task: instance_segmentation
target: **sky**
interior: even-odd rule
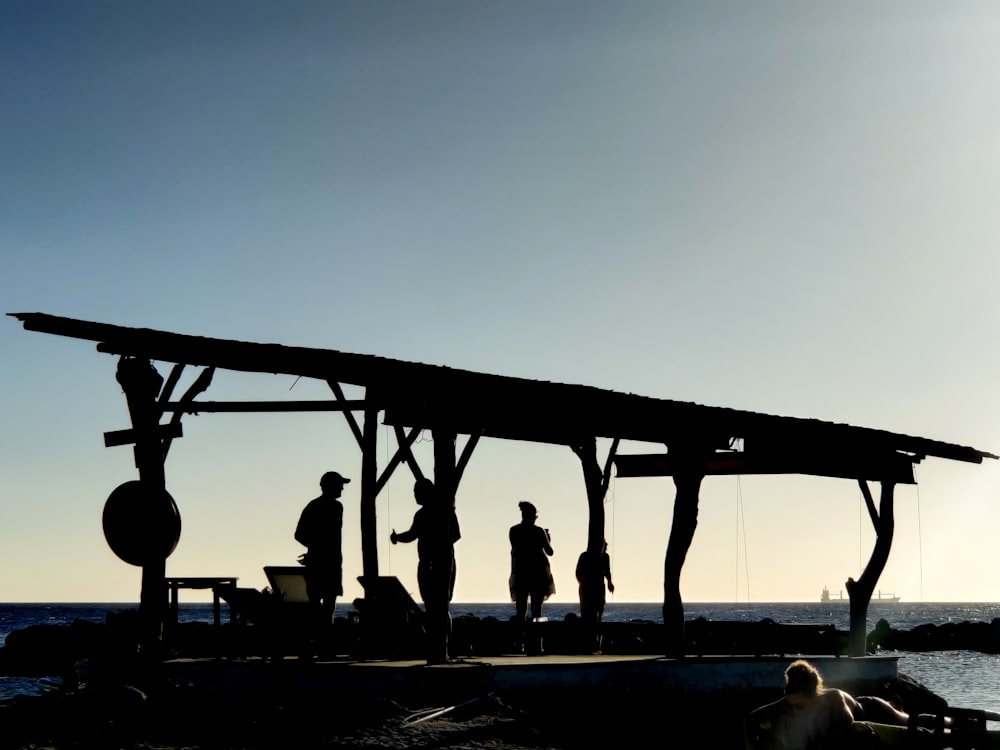
[[[11,0],[0,5],[0,313],[33,312],[197,335],[322,348],[901,432],[1000,453],[1000,226],[995,215],[1000,182],[1000,6],[990,2],[701,3],[574,0],[482,2],[70,2]],[[130,426],[113,358],[89,342],[24,331],[14,317],[0,320],[0,601],[137,602],[142,571],[115,558],[101,532],[103,502],[117,485],[137,478],[130,447],[104,448],[102,433]],[[355,479],[344,491],[345,600],[360,596],[359,450],[341,414],[190,415],[166,462],[167,487],[179,506],[184,530],[166,568],[169,576],[238,576],[241,586],[264,588],[263,565],[296,564],[295,523],[327,469]],[[680,580],[685,601],[811,601],[861,572],[875,541],[858,486],[852,481],[796,476],[707,477],[702,486],[699,525]],[[456,602],[506,602],[510,526],[519,520],[518,501],[531,500],[552,535],[555,602],[576,602],[575,560],[586,544],[586,501],[580,464],[568,448],[486,439],[477,447],[459,490]],[[907,601],[1000,601],[996,531],[1000,526],[1000,461],[976,465],[930,458],[917,466],[918,485],[897,487],[895,541],[878,589]],[[605,505],[617,602],[660,601],[674,490],[670,478],[613,478]],[[416,545],[389,545],[390,531],[408,528],[414,509],[411,476],[398,470],[377,503],[380,570],[416,593]],[[219,371],[204,399],[330,399],[324,382]],[[391,429],[379,426],[381,467],[394,449]],[[430,434],[415,447],[424,472],[432,471]],[[625,443],[621,452],[659,452],[663,446]]]

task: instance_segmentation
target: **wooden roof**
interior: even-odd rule
[[[384,409],[386,423],[410,427],[451,429],[455,432],[526,441],[574,445],[582,439],[600,437],[680,446],[694,442],[725,450],[734,438],[741,439],[747,456],[757,448],[772,456],[783,451],[832,455],[838,459],[863,458],[866,462],[898,459],[915,462],[929,456],[974,463],[997,456],[974,448],[920,437],[826,421],[788,417],[648,397],[585,386],[501,376],[363,354],[204,337],[79,320],[40,313],[10,313],[28,330],[95,341],[99,352],[238,371],[285,374],[365,387],[367,401],[377,409]]]

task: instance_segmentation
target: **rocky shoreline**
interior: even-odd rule
[[[886,620],[880,619],[873,630],[867,637],[868,651],[910,651],[914,652],[964,650],[992,654],[1000,653],[1000,617],[988,623],[982,622],[963,621],[958,623],[926,624],[917,626],[908,630],[891,628]]]
[[[81,660],[108,662],[127,661],[135,655],[136,627],[134,612],[109,613],[105,624],[76,620],[69,625],[36,624],[11,632],[0,650],[0,676],[61,676],[71,672]],[[686,654],[693,656],[712,655],[791,655],[803,653],[846,654],[847,633],[831,625],[794,625],[777,623],[767,619],[756,622],[711,621],[701,618],[686,622]],[[220,627],[200,622],[176,625],[165,645],[163,657],[221,657],[297,655],[309,646],[301,628],[287,627],[279,631],[260,626],[224,624]],[[868,636],[868,652],[967,650],[1000,654],[1000,621],[927,624],[904,630],[892,628],[881,618]],[[454,618],[452,656],[461,657],[516,653],[521,648],[511,622],[468,615]],[[337,653],[361,658],[380,656],[399,658],[422,658],[421,633],[385,633],[376,646],[384,653],[370,655],[358,621],[339,617],[330,634]],[[602,652],[609,654],[664,654],[663,625],[648,621],[602,624]],[[580,623],[571,618],[564,621],[541,623],[528,630],[527,649],[544,646],[546,654],[591,653],[593,642]]]

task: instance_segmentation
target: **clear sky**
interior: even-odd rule
[[[535,2],[61,2],[9,0],[0,5],[0,295],[4,312],[37,312],[200,335],[326,348],[902,432],[1000,452],[1000,223],[1000,6],[993,2],[684,3],[587,0]],[[102,434],[130,424],[111,358],[86,342],[24,331],[12,317],[0,320],[0,601],[136,601],[141,572],[114,557],[101,534],[101,509],[113,487],[137,477],[129,447],[104,448]],[[359,596],[358,484],[361,454],[340,414],[188,416],[165,468],[185,526],[168,575],[239,576],[241,585],[263,588],[265,564],[293,564],[301,549],[291,536],[299,513],[329,468],[356,479],[345,491],[345,597]],[[704,481],[698,530],[681,581],[688,601],[812,601],[860,571],[874,540],[856,483],[807,477],[724,477]],[[586,543],[586,504],[579,462],[567,448],[486,440],[477,449],[460,490],[457,601],[505,601],[509,561],[507,533],[522,498],[535,502],[553,538],[557,601],[576,601],[574,562]],[[999,601],[1000,461],[979,466],[930,458],[917,467],[919,486],[898,488],[896,541],[879,588],[910,601]],[[606,505],[618,601],[659,601],[673,495],[671,479],[614,479]],[[415,592],[416,545],[391,547],[388,532],[407,527],[414,511],[409,473],[401,471],[378,501],[381,568]],[[329,398],[327,385],[288,377],[218,372],[206,399]],[[417,446],[430,472],[428,442]]]

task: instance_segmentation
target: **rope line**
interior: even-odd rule
[[[735,512],[735,548],[736,552],[735,557],[735,603],[739,604],[740,575],[739,577],[740,564],[740,478],[738,474],[736,477]]]
[[[604,501],[605,505],[611,504],[611,540],[610,544],[611,552],[611,564],[612,576],[615,569],[615,562],[614,560],[616,552],[615,538],[616,524],[616,503],[613,502],[615,498],[616,476],[612,474],[609,484],[608,491],[605,495]],[[613,600],[614,594],[609,592],[609,597]]]
[[[744,555],[744,567],[747,591],[747,605],[751,602],[748,551],[748,547],[746,534],[745,511],[743,500],[741,481],[741,476],[737,474],[737,492],[739,507],[739,516],[742,520],[743,547]]]
[[[922,544],[922,532],[921,509],[919,486],[916,475],[916,466],[914,466],[914,479],[916,491],[917,506],[918,536],[918,545],[920,594],[920,600],[923,601],[923,567]]]
[[[387,481],[384,486],[386,509],[386,522],[387,538],[391,531],[392,527],[391,516],[391,499],[390,492],[391,482]],[[386,467],[389,463],[389,426],[384,423],[385,465]],[[393,545],[390,544],[387,550],[386,557],[388,572],[392,574],[392,555],[391,550]]]

